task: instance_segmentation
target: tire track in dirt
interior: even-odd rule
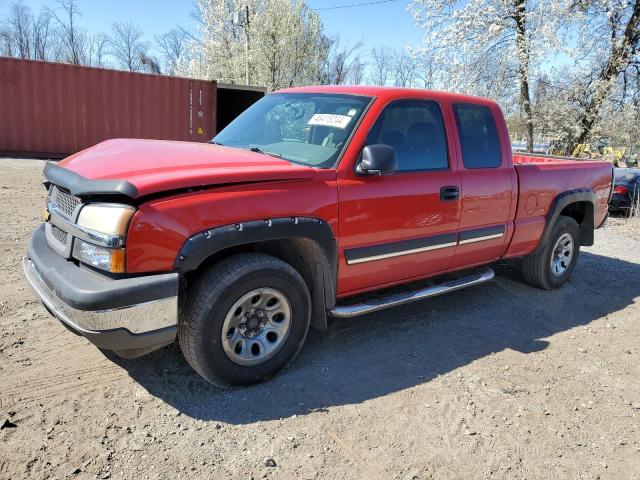
[[[119,368],[99,368],[81,371],[77,371],[67,374],[47,376],[43,379],[32,381],[25,378],[21,384],[5,390],[0,398],[0,409],[8,410],[18,405],[24,408],[39,402],[48,401],[61,397],[67,398],[71,392],[75,395],[93,392],[124,377]],[[104,372],[109,373],[118,372],[118,374],[105,377]],[[25,390],[28,394],[24,395]]]
[[[335,443],[346,457],[355,464],[357,465],[357,471],[361,473],[362,478],[366,478],[372,480],[382,480],[388,478],[388,474],[385,469],[378,465],[374,459],[369,458],[357,449],[356,445],[349,444],[341,438],[334,431],[328,430],[327,434]]]
[[[92,378],[97,386],[110,383],[116,379],[124,377],[124,375],[121,368],[115,365],[100,365],[102,366],[88,367],[84,368],[51,372],[44,375],[40,374],[37,377],[29,378],[29,376],[21,378],[20,381],[13,384],[9,384],[4,387],[4,391],[8,393],[20,390],[27,390],[31,392],[42,390],[53,386],[62,387],[65,382],[72,385],[80,378]]]
[[[30,358],[36,359],[35,364],[24,368],[20,375],[10,378],[6,381],[0,394],[0,408],[9,409],[20,403],[27,405],[67,395],[71,392],[75,394],[88,393],[127,377],[126,373],[118,366],[99,356],[90,345],[77,344],[80,340],[68,332],[61,330],[37,344],[35,352],[30,352]],[[44,325],[45,330],[50,330],[49,325]],[[59,327],[52,322],[52,327]]]

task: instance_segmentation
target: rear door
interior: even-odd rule
[[[459,194],[460,184],[456,163],[450,160],[451,145],[445,131],[445,116],[438,101],[424,99],[393,100],[385,106],[368,132],[365,144],[387,144],[395,149],[398,160],[398,169],[394,174],[379,176],[357,176],[352,164],[338,181],[339,202],[340,270],[339,295],[377,288],[409,279],[427,276],[450,268],[455,250],[460,208]]]
[[[459,166],[462,194],[459,242],[453,263],[454,269],[492,261],[500,257],[513,230],[512,218],[516,203],[517,179],[512,163],[511,150],[505,124],[499,108],[492,104],[454,103],[453,108],[459,144]]]

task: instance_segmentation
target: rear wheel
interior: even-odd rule
[[[579,237],[579,227],[574,219],[561,215],[553,228],[550,237],[539,253],[525,257],[523,261],[523,273],[526,282],[535,287],[550,290],[560,287],[569,279],[574,268],[578,257],[580,248]]]
[[[309,325],[311,303],[308,288],[299,273],[288,264],[274,257],[263,254],[252,253],[234,256],[224,260],[205,271],[189,289],[179,325],[178,337],[181,348],[189,364],[205,379],[218,386],[245,385],[258,382],[274,374],[288,364],[300,349],[306,337]]]

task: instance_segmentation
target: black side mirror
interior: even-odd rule
[[[397,157],[394,148],[385,144],[375,144],[373,145],[368,145],[363,149],[361,159],[356,168],[357,175],[382,175],[392,173],[397,170]]]

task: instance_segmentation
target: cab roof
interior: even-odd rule
[[[374,97],[384,97],[392,99],[399,99],[409,97],[417,98],[422,97],[440,100],[444,100],[482,104],[496,104],[496,102],[485,98],[455,93],[431,90],[399,87],[383,86],[351,85],[321,85],[317,86],[312,86],[296,87],[279,90],[273,93],[304,93],[345,94],[369,96]]]

